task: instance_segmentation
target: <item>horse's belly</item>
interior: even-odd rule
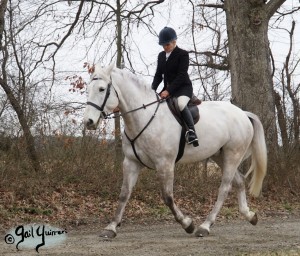
[[[217,143],[214,145],[210,145],[210,146],[202,144],[201,146],[200,142],[201,144],[201,140],[199,141],[199,145],[198,147],[194,147],[191,145],[186,145],[185,148],[184,154],[178,163],[190,163],[202,161],[218,153],[219,152],[222,145]]]

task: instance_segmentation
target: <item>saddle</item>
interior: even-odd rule
[[[178,102],[177,98],[173,97],[171,97],[166,100],[169,108],[171,112],[175,118],[182,127],[181,135],[179,145],[178,153],[175,162],[179,161],[183,155],[186,142],[185,138],[186,126],[181,116],[181,113],[178,106]],[[193,96],[187,105],[192,115],[195,124],[199,121],[200,117],[199,110],[197,106],[201,104],[201,100],[199,100],[194,94]]]
[[[178,106],[178,101],[176,97],[171,97],[167,99],[167,103],[169,108],[171,112],[174,116],[178,122],[183,128],[185,125],[181,116],[181,114],[180,110]],[[187,105],[192,115],[194,122],[195,125],[199,120],[200,119],[199,110],[197,106],[201,104],[201,100],[199,100],[194,94],[193,96]]]

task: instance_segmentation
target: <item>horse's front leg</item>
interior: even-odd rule
[[[141,168],[140,164],[125,157],[124,161],[123,162],[123,183],[121,188],[121,192],[119,196],[119,202],[113,221],[101,232],[100,237],[109,238],[114,238],[117,234],[116,228],[120,225],[125,208],[126,205],[129,199],[132,192],[132,190],[136,183],[138,176],[140,172]]]
[[[184,230],[188,233],[193,233],[195,228],[194,225],[193,221],[190,217],[186,216],[184,216],[180,209],[177,206],[174,201],[173,191],[174,175],[174,164],[172,167],[164,169],[160,171],[159,172],[160,180],[161,182],[162,196],[165,203],[170,209],[174,216],[176,221],[181,224]]]

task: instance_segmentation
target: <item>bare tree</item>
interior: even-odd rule
[[[18,0],[10,1],[1,1],[0,10],[0,37],[2,59],[1,64],[1,75],[0,80],[1,86],[17,116],[27,142],[27,153],[38,171],[38,157],[34,145],[34,141],[31,129],[40,114],[36,113],[43,110],[48,111],[51,104],[46,105],[40,102],[42,108],[36,111],[36,104],[40,96],[36,97],[40,85],[44,84],[41,80],[40,75],[37,75],[37,70],[51,76],[46,87],[50,91],[56,80],[56,60],[61,50],[71,37],[76,34],[77,38],[73,44],[83,39],[94,38],[93,42],[103,43],[103,38],[107,38],[107,32],[113,32],[108,44],[107,49],[102,52],[102,57],[108,56],[110,52],[113,57],[117,55],[117,66],[121,68],[121,62],[126,58],[129,64],[128,68],[133,69],[129,52],[130,48],[127,44],[132,26],[144,26],[151,31],[150,21],[154,13],[153,8],[164,1],[141,1],[135,4],[128,1],[98,1],[94,0],[66,1],[32,1],[22,2]],[[116,122],[116,156],[121,157],[120,122]],[[94,44],[90,44],[90,51]]]
[[[201,51],[195,50],[198,60],[194,64],[203,67],[222,70],[230,70],[232,98],[232,102],[245,110],[256,113],[262,121],[265,129],[270,156],[276,151],[278,143],[276,124],[275,101],[278,101],[278,97],[273,93],[272,68],[268,34],[268,25],[270,20],[283,4],[286,0],[251,0],[247,1],[239,0],[224,0],[213,3],[188,1],[193,5],[195,9],[198,8],[198,14],[202,23],[193,22],[193,28],[210,28],[214,33],[214,37],[213,48],[208,51]],[[215,23],[208,19],[208,9],[214,9],[215,13],[214,17],[220,17],[221,11],[225,12],[226,18],[226,24],[228,40],[218,41],[222,34],[220,28],[215,24],[220,23],[220,19],[215,18]],[[280,13],[280,15],[288,15],[299,10],[299,7],[293,7],[285,13]],[[201,62],[201,56],[206,56],[206,61],[203,57]],[[195,20],[199,20],[198,16]]]
[[[266,133],[269,149],[275,149],[277,145],[277,137],[275,111],[273,93],[273,86],[272,81],[268,34],[268,24],[269,20],[278,8],[282,5],[284,1],[271,0],[267,5],[264,0],[258,1],[233,1],[228,0],[224,1],[227,20],[227,28],[229,44],[229,59],[231,74],[231,81],[233,102],[240,106],[244,109],[258,114],[263,122]]]
[[[1,41],[0,42],[2,58],[1,71],[0,84],[6,94],[9,101],[17,115],[21,126],[23,130],[27,146],[27,153],[32,163],[33,168],[36,172],[40,172],[40,167],[37,153],[35,147],[34,143],[34,139],[31,133],[27,118],[26,117],[25,111],[20,102],[17,95],[14,91],[13,86],[14,82],[16,82],[15,85],[19,86],[17,92],[21,93],[21,97],[25,97],[26,76],[25,72],[25,68],[22,62],[19,57],[16,47],[16,43],[13,39],[16,37],[12,22],[14,18],[13,7],[10,3],[8,6],[8,1],[2,1],[0,9],[0,37]],[[19,75],[15,77],[7,72],[8,69],[7,66],[10,58],[13,58],[16,64],[18,71]],[[7,17],[9,17],[9,22],[6,26],[5,21],[6,11],[8,12]],[[12,49],[10,52],[10,48]]]
[[[275,86],[274,90],[276,107],[277,111],[277,116],[283,147],[288,155],[291,152],[287,149],[291,146],[296,148],[299,147],[300,133],[299,134],[300,124],[300,105],[299,100],[300,84],[295,83],[295,82],[292,78],[296,71],[299,66],[300,60],[299,56],[297,54],[293,54],[293,41],[295,28],[296,24],[295,21],[292,21],[291,28],[290,30],[284,29],[289,35],[290,42],[289,43],[289,47],[285,61],[281,70],[277,78],[277,84],[275,81]]]
[[[114,58],[116,55],[116,67],[123,68],[126,61],[128,63],[127,68],[134,70],[131,57],[130,50],[131,49],[130,44],[126,41],[130,40],[130,34],[134,26],[140,26],[151,31],[150,21],[154,14],[153,8],[165,0],[153,1],[140,1],[137,3],[132,3],[128,0],[124,1],[117,0],[113,1],[103,1],[101,2],[93,0],[86,1],[86,3],[88,10],[79,24],[82,29],[82,36],[85,38],[94,38],[93,42],[95,43],[103,40],[103,35],[112,32],[112,36],[106,40],[110,40],[106,50],[102,50],[103,54],[97,61],[99,61],[107,56],[109,51]],[[115,120],[115,169],[119,169],[120,164],[123,157],[121,143],[121,128],[120,119],[118,116]],[[114,42],[116,46],[112,51]],[[75,1],[67,1],[70,2],[77,2]]]
[[[187,34],[191,34],[193,43],[192,46],[193,50],[190,51],[191,61],[191,66],[198,70],[193,75],[195,83],[199,78],[201,87],[203,88],[203,94],[202,98],[205,100],[221,100],[225,98],[229,98],[227,87],[224,88],[225,81],[228,80],[229,73],[228,54],[228,43],[226,34],[225,17],[223,10],[223,8],[215,8],[211,10],[205,6],[200,6],[194,1],[188,0],[192,8],[191,23],[192,24],[191,29],[187,29]],[[201,40],[202,36],[206,38],[206,40]],[[210,43],[206,41],[211,40]]]
[[[35,171],[40,171],[39,157],[35,147],[34,137],[31,129],[36,121],[38,106],[36,105],[41,97],[41,92],[46,90],[43,80],[52,76],[52,86],[54,82],[55,56],[73,30],[75,26],[81,11],[83,2],[79,6],[74,22],[72,22],[68,30],[61,39],[49,43],[49,37],[52,37],[56,29],[49,29],[49,34],[45,33],[45,26],[50,22],[47,17],[52,11],[53,6],[59,4],[58,2],[40,1],[34,4],[30,1],[25,2],[16,0],[14,1],[1,1],[0,10],[0,27],[1,69],[0,84],[14,112],[15,112],[23,132],[23,136],[26,142],[26,151],[29,158]],[[52,63],[48,62],[52,59]],[[61,29],[57,28],[60,32]]]

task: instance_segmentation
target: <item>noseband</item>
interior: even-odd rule
[[[101,112],[102,115],[105,120],[107,118],[107,114],[103,111],[107,101],[110,95],[111,90],[112,82],[108,82],[110,83],[108,84],[104,100],[101,106],[100,107],[96,104],[92,102],[88,101],[87,104],[88,105],[92,106]],[[93,78],[93,80],[100,80],[100,78]]]

